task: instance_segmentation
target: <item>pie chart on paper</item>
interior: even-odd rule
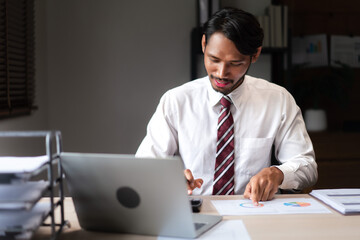
[[[286,206],[293,207],[307,207],[311,205],[310,203],[304,202],[288,202],[283,204]]]
[[[260,203],[258,204],[260,205],[256,206],[252,203],[241,203],[240,206],[244,208],[259,208],[264,206],[264,204]]]

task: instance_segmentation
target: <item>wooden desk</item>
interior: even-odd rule
[[[236,219],[242,219],[249,234],[252,239],[277,239],[327,239],[360,239],[360,215],[344,216],[337,212],[331,209],[332,214],[307,214],[285,215],[225,216],[223,220]],[[80,228],[71,198],[66,198],[65,203],[65,218],[71,222],[71,228],[65,228],[59,239],[84,239],[88,240],[97,239],[107,240],[116,239],[157,239],[156,237],[125,234],[116,234],[84,231]],[[243,196],[202,196],[204,200],[201,213],[212,214],[218,214],[216,210],[212,205],[210,199],[243,199]],[[34,237],[35,240],[42,239],[49,239],[50,229],[47,227],[40,227]],[[276,198],[303,197],[311,197],[306,194],[293,194],[289,195],[277,195]]]

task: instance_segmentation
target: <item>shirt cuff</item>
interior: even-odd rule
[[[294,171],[290,167],[282,165],[277,165],[273,167],[276,167],[283,172],[284,176],[284,178],[282,184],[278,187],[281,189],[296,189],[298,188],[297,184],[295,180],[295,176]]]

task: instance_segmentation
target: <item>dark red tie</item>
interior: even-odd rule
[[[222,107],[219,116],[218,122],[217,145],[216,159],[214,176],[213,189],[213,195],[234,195],[234,124],[232,115],[230,111],[231,101],[229,97],[225,96],[220,100]]]

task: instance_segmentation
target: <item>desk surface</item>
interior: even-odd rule
[[[324,239],[360,239],[360,215],[356,215],[344,216],[330,208],[332,212],[331,214],[311,214],[277,215],[262,215],[240,216],[224,216],[224,221],[232,219],[241,219],[246,227],[251,239]],[[156,237],[124,234],[113,234],[97,232],[91,232],[85,231],[80,228],[72,200],[71,198],[65,198],[65,219],[70,220],[71,228],[66,227],[58,239],[85,239],[89,240],[96,239],[102,239],[106,240],[117,239],[157,239]],[[211,202],[214,199],[243,199],[243,196],[201,196],[204,199],[201,213],[208,214],[218,214]],[[49,239],[50,233],[49,227],[40,227],[33,239]],[[311,197],[306,194],[293,194],[289,195],[276,195],[276,198],[307,197]]]

